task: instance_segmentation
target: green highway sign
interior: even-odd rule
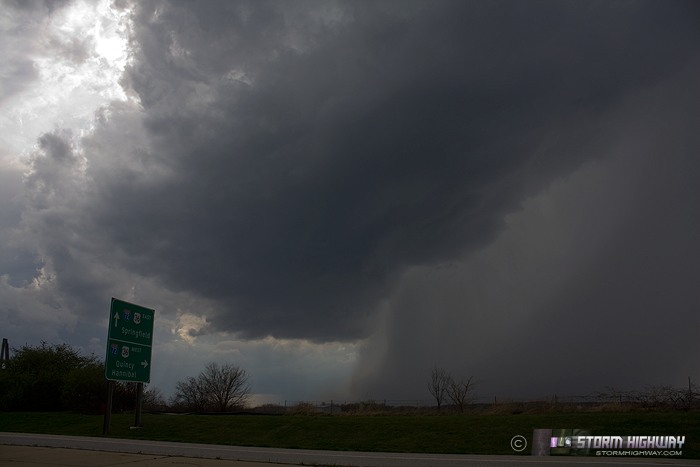
[[[111,301],[107,343],[107,352],[105,364],[105,377],[109,380],[149,383],[150,379],[151,358],[153,331],[153,325],[155,310],[149,309],[114,298]]]

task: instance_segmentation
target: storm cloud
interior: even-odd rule
[[[413,378],[418,387],[434,363],[484,375],[493,387],[508,388],[508,378],[487,375],[508,373],[517,381],[528,362],[553,358],[559,369],[577,355],[551,350],[567,345],[590,349],[584,353],[598,362],[609,353],[645,347],[657,364],[692,348],[682,327],[680,337],[656,333],[654,323],[663,315],[672,322],[697,323],[698,235],[697,207],[698,142],[697,78],[700,71],[698,5],[692,2],[591,3],[552,1],[522,2],[212,2],[144,1],[131,5],[130,60],[120,81],[128,98],[101,107],[87,135],[59,129],[41,136],[28,163],[21,210],[22,254],[33,251],[32,268],[55,284],[56,304],[81,318],[93,317],[100,297],[139,285],[143,299],[166,303],[163,290],[198,308],[164,309],[164,316],[187,323],[183,336],[228,333],[244,340],[279,339],[364,343],[350,388],[354,393],[401,392]],[[17,72],[32,77],[19,58],[3,77],[3,88],[12,92]],[[526,391],[555,386],[562,374],[544,371]],[[6,261],[7,278],[16,287],[29,273]],[[576,385],[595,379],[596,363],[587,362]],[[664,378],[687,374],[682,365],[669,364]],[[609,365],[605,380],[616,380]]]

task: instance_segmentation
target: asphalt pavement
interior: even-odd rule
[[[118,439],[112,438],[9,433],[0,433],[0,466],[54,466],[162,466],[205,466],[262,467],[287,465],[347,466],[358,467],[432,467],[455,466],[534,466],[561,467],[572,465],[579,467],[588,466],[605,466],[618,467],[622,465],[663,466],[683,467],[688,466],[700,466],[700,460],[653,458],[626,458],[503,456],[359,452],[264,448]]]
[[[0,466],[7,467],[114,467],[122,466],[141,467],[152,466],[156,467],[175,466],[225,467],[280,467],[279,464],[239,461],[194,458],[184,457],[97,451],[92,451],[79,449],[26,446],[16,446],[0,445]]]

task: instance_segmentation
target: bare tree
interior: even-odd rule
[[[465,409],[472,400],[473,384],[472,380],[474,376],[470,376],[467,380],[456,380],[452,378],[449,378],[446,391],[449,398],[456,408],[457,407],[462,414]]]
[[[143,405],[144,409],[149,410],[163,410],[167,408],[167,404],[165,399],[162,393],[158,388],[154,387],[148,387],[143,393]]]
[[[237,407],[243,407],[247,402],[251,389],[248,383],[248,373],[243,369],[229,364],[219,365],[213,362],[208,364],[202,372],[196,377],[189,377],[176,384],[176,391],[172,401],[174,405],[184,407],[188,410],[199,411],[210,410],[214,411],[225,412]]]
[[[212,362],[206,366],[204,371],[200,375],[205,390],[210,402],[216,411],[225,412],[233,408],[245,406],[249,396],[251,389],[248,383],[248,375],[244,369],[229,364],[225,364],[220,366],[216,363]]]
[[[448,372],[442,368],[436,366],[432,369],[430,378],[428,382],[428,389],[430,393],[436,401],[439,412],[444,401],[451,378]]]
[[[188,377],[183,381],[181,381],[176,384],[175,393],[172,400],[172,405],[193,411],[200,412],[208,409],[207,405],[208,405],[206,394],[199,378]]]

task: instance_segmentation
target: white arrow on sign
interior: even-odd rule
[[[145,360],[140,363],[143,367],[144,369],[149,365],[147,361]]]
[[[114,327],[117,327],[118,325],[118,321],[120,318],[118,312],[115,312],[114,317]]]

